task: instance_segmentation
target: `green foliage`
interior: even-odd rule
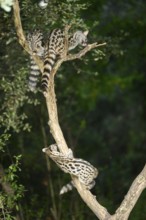
[[[49,3],[47,8],[43,10],[39,7],[38,6],[38,1],[24,0],[26,1],[22,1],[21,5],[22,11],[22,16],[25,17],[24,29],[29,30],[29,29],[40,28],[47,32],[49,32],[52,28],[57,27],[61,27],[63,28],[66,24],[70,24],[71,25],[75,28],[87,28],[83,18],[80,16],[82,11],[87,9],[89,7],[90,3],[81,3],[80,0],[74,0],[62,1],[54,0],[50,2]],[[32,15],[35,11],[36,16],[32,16]]]
[[[9,166],[9,167],[5,172],[5,174],[2,179],[2,184],[6,190],[7,192],[7,194],[6,194],[2,192],[0,194],[0,204],[2,211],[0,218],[8,220],[15,219],[12,213],[13,213],[13,210],[18,211],[19,211],[19,202],[20,200],[23,196],[24,191],[24,187],[18,182],[18,175],[17,173],[21,171],[20,167],[20,163],[21,155],[17,156],[15,156],[15,162]]]
[[[0,152],[4,152],[4,148],[6,145],[8,141],[11,136],[10,134],[4,133],[0,135]]]
[[[25,71],[26,70],[22,69],[14,76],[12,76],[13,78],[13,82],[12,79],[7,79],[3,77],[1,81],[2,84],[1,89],[3,89],[4,95],[5,93],[3,100],[3,105],[1,109],[1,114],[0,119],[1,127],[6,126],[6,131],[12,128],[16,131],[14,132],[18,132],[21,130],[30,130],[30,125],[29,127],[28,123],[24,123],[27,118],[26,114],[21,112],[20,110],[23,106],[25,102],[29,99],[27,95],[26,97],[26,88],[27,90],[26,83],[26,78]],[[22,89],[23,87],[23,91]]]

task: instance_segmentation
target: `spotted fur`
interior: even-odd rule
[[[27,35],[27,39],[29,46],[30,50],[31,50],[33,55],[38,55],[43,61],[44,54],[45,48],[44,50],[43,39],[43,35],[41,31],[40,30],[36,30]],[[30,56],[30,72],[28,84],[30,90],[34,92],[36,89],[36,87],[38,82],[39,74],[40,76],[40,71],[38,66],[35,62],[32,56]]]
[[[43,153],[44,151],[65,173],[68,173],[77,177],[81,183],[85,185],[85,186],[89,191],[95,184],[95,183],[94,179],[97,177],[98,173],[97,169],[89,163],[89,162],[82,159],[76,158],[74,158],[71,149],[69,149],[67,154],[65,154],[65,155],[58,151],[57,145],[51,145],[50,147],[46,148],[43,149]],[[72,181],[71,183],[68,184],[61,189],[60,194],[62,194],[72,189],[74,185]]]
[[[50,71],[51,72],[56,60],[57,56],[62,56],[65,50],[65,38],[64,31],[60,29],[54,29],[50,34],[45,48],[46,50],[45,52],[44,67],[42,81],[42,89],[45,93],[47,91],[48,87],[48,83],[50,75]],[[87,37],[88,31],[83,32],[81,31],[77,31],[71,36],[69,36],[68,41],[68,49],[69,51],[73,49],[79,45],[86,46],[87,44]]]

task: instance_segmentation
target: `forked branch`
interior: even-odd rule
[[[114,215],[110,215],[106,209],[106,208],[99,204],[94,195],[92,195],[90,191],[86,190],[84,186],[80,184],[77,178],[73,178],[74,182],[79,193],[82,198],[87,205],[94,213],[98,218],[100,220],[127,220],[131,211],[133,208],[142,192],[146,187],[146,165],[141,173],[137,177],[134,181],[123,201],[120,206],[117,210]],[[56,98],[54,86],[54,77],[61,64],[65,61],[73,60],[74,59],[78,59],[85,55],[86,53],[92,49],[101,46],[103,46],[107,43],[100,44],[94,43],[89,45],[82,50],[76,54],[71,54],[67,55],[67,50],[62,58],[57,61],[56,64],[51,72],[50,76],[49,85],[48,91],[45,97],[48,111],[49,119],[49,124],[51,132],[61,152],[66,153],[68,147],[59,124],[57,109]],[[14,12],[14,18],[15,26],[18,37],[19,42],[22,46],[28,53],[32,55],[30,51],[26,42],[21,23],[19,5],[18,0],[15,0],[14,7],[13,6]],[[39,57],[35,56],[33,57],[40,68],[41,72],[43,71],[43,64]],[[65,31],[68,32],[68,26]],[[68,43],[66,40],[66,49]]]

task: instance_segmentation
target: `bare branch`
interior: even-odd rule
[[[64,53],[62,57],[66,57],[68,50],[68,32],[71,26],[70,25],[66,25],[68,26],[65,26],[64,33],[65,37],[64,44]]]
[[[34,56],[31,52],[31,50],[30,50],[25,37],[22,26],[20,15],[20,9],[18,0],[15,0],[14,4],[13,5],[14,22],[16,31],[18,38],[18,40],[20,44],[24,49],[25,51],[31,55],[39,67],[41,72],[43,72],[43,63],[41,59],[37,56]]]
[[[58,120],[57,108],[56,101],[54,87],[54,76],[51,72],[49,83],[48,93],[46,95],[46,101],[49,114],[49,124],[51,131],[52,134],[58,146],[60,151],[64,153],[67,153],[67,148],[68,150],[67,144],[65,140],[61,129]],[[94,195],[92,195],[90,191],[86,190],[84,186],[80,184],[79,180],[77,178],[73,177],[72,178],[75,183],[77,189],[80,195],[84,201],[90,208],[98,218],[102,220],[107,219],[107,217],[111,217],[110,216],[106,209],[97,202]]]
[[[75,59],[79,59],[83,56],[89,51],[92,49],[99,47],[104,46],[107,44],[106,42],[99,44],[95,42],[96,43],[90,44],[89,44],[82,50],[78,53],[76,54],[70,54],[66,57],[64,61],[74,60]]]
[[[48,91],[46,95],[46,101],[49,117],[49,125],[51,130],[50,131],[52,134],[61,152],[66,152],[68,148],[64,137],[61,129],[59,124],[58,117],[57,107],[56,102],[56,98],[54,88],[54,77],[52,73],[50,76],[49,84],[49,88]]]
[[[78,53],[76,54],[70,54],[59,59],[56,63],[52,70],[51,74],[55,75],[59,68],[63,62],[72,60],[77,59],[79,59],[92,49],[97,48],[95,47],[105,46],[106,44],[106,42],[105,42],[101,44],[99,44],[95,43],[87,45],[87,46]]]
[[[13,5],[14,17],[15,28],[18,36],[18,40],[19,42],[25,50],[29,53],[30,53],[30,51],[25,38],[22,27],[20,15],[20,11],[19,4],[18,0],[15,0],[15,1]]]
[[[136,178],[133,182],[127,194],[122,202],[120,206],[116,211],[116,214],[112,216],[109,220],[127,220],[132,210],[136,203],[142,192],[146,187],[146,164],[143,169],[139,175]]]

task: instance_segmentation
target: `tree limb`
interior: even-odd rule
[[[116,213],[108,220],[127,220],[130,214],[136,203],[142,192],[146,187],[146,164],[141,172],[136,178],[133,182],[127,194],[122,202],[120,206],[116,211]]]
[[[78,179],[74,177],[72,177],[78,191],[83,200],[99,219],[100,220],[124,220],[128,219],[130,213],[137,201],[139,197],[142,192],[146,187],[146,165],[141,173],[137,177],[134,181],[126,196],[120,206],[117,210],[114,215],[110,215],[106,209],[106,208],[99,204],[96,199],[94,195],[92,195],[90,191],[86,190],[84,186],[80,183]],[[64,53],[64,56],[57,61],[50,75],[49,86],[48,91],[45,95],[46,101],[49,117],[49,124],[51,132],[61,152],[66,153],[68,148],[66,142],[59,124],[57,109],[56,98],[54,86],[54,77],[61,64],[65,61],[67,61],[81,58],[83,56],[89,51],[94,48],[105,45],[107,43],[100,44],[95,43],[88,45],[82,50],[76,54],[70,54]],[[14,11],[14,18],[15,26],[18,37],[19,42],[26,51],[32,56],[31,51],[30,51],[24,36],[20,16],[20,12],[18,0],[16,0],[13,7]],[[41,72],[43,72],[43,62],[37,56],[33,56],[33,57],[37,64],[40,68]],[[68,29],[65,30],[68,31]],[[67,45],[67,40],[66,43]]]
[[[57,61],[51,72],[52,75],[55,75],[59,68],[63,62],[72,60],[77,59],[79,59],[92,49],[97,48],[95,47],[105,46],[106,44],[106,42],[105,42],[101,44],[93,43],[94,44],[89,44],[83,49],[76,54],[69,54],[64,56]]]
[[[67,153],[68,148],[61,129],[59,123],[58,118],[56,101],[54,87],[54,75],[53,73],[52,75],[53,71],[50,75],[48,92],[47,93],[45,97],[46,97],[46,101],[47,107],[49,114],[49,124],[51,131],[52,135],[54,138],[58,146],[60,151],[64,153]],[[90,208],[99,219],[106,219],[110,216],[105,208],[99,204],[96,200],[94,195],[90,194],[92,193],[86,189],[85,188],[83,185],[81,185],[78,179],[74,177],[72,177],[73,180],[80,195],[84,201]]]
[[[39,67],[41,72],[43,72],[43,63],[41,59],[37,56],[32,54],[31,50],[30,50],[24,34],[21,21],[20,13],[20,9],[18,0],[15,0],[13,5],[13,9],[14,21],[16,31],[18,38],[18,40],[20,44],[26,52],[30,54],[33,58]]]

